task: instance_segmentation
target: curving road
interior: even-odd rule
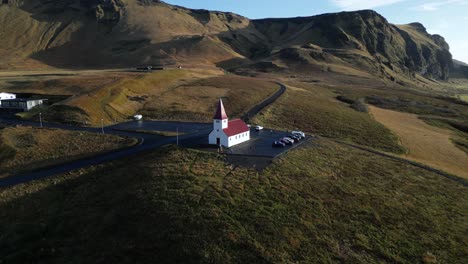
[[[208,136],[212,129],[211,124],[172,122],[143,122],[131,122],[103,128],[106,134],[122,136],[133,137],[139,140],[138,144],[132,147],[110,152],[92,157],[73,161],[63,164],[47,168],[40,169],[32,172],[0,179],[0,188],[4,187],[8,187],[60,174],[70,171],[124,158],[146,151],[158,148],[165,145],[177,143],[177,137],[165,137],[151,134],[123,131],[118,129],[125,128],[133,123],[138,123],[137,126],[148,127],[148,130],[155,126],[159,128],[154,130],[169,131],[174,131],[174,127],[180,127],[187,130],[179,132],[186,132],[186,134],[179,136],[178,140],[180,144],[190,143],[194,141],[199,141]],[[282,83],[276,83],[280,85],[280,89],[274,94],[259,104],[255,106],[244,115],[244,119],[248,120],[280,97],[285,92],[286,88]],[[95,133],[102,133],[101,128],[78,127],[69,125],[49,123],[43,123],[43,127],[69,130],[76,131],[85,131]],[[26,121],[0,118],[0,124],[13,125],[23,125],[39,127],[38,122]]]
[[[245,122],[249,122],[251,117],[252,118],[260,112],[266,107],[276,101],[279,97],[283,95],[286,90],[286,86],[283,84],[279,82],[274,82],[280,86],[280,89],[271,96],[266,99],[260,103],[256,105],[246,113],[242,116],[242,118]]]

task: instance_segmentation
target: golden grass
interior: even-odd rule
[[[311,133],[316,133],[320,135],[344,140],[386,151],[393,152],[402,152],[401,148],[398,144],[396,137],[391,131],[379,123],[372,119],[368,113],[359,112],[351,108],[346,104],[334,99],[337,95],[332,90],[312,84],[293,82],[289,83],[287,91],[274,103],[263,111],[252,120],[252,124],[259,124],[268,128],[273,128],[283,130],[293,130],[297,129]]]
[[[165,70],[121,80],[111,85],[102,87],[91,92],[82,94],[72,98],[65,102],[65,104],[78,107],[86,111],[90,117],[90,122],[95,125],[99,124],[102,118],[105,124],[109,124],[116,120],[121,121],[126,119],[134,114],[139,110],[143,108],[145,101],[131,100],[132,97],[148,97],[161,94],[169,89],[173,86],[177,86],[182,79],[187,79],[202,76],[200,73],[184,70]]]
[[[56,129],[44,129],[18,126],[20,127],[10,127],[0,130],[0,153],[3,150],[8,150],[9,155],[0,155],[0,177],[8,176],[16,173],[28,171],[43,167],[55,165],[72,160],[94,155],[100,153],[105,152],[132,145],[136,143],[136,139],[128,139],[111,135],[103,135],[85,132],[68,131]]]
[[[430,46],[437,46],[434,41],[430,38],[429,38],[424,34],[415,29],[413,26],[409,25],[397,25],[398,28],[406,32],[410,35],[412,39],[416,40],[419,43],[432,45]]]
[[[464,152],[456,147],[451,140],[452,132],[447,130],[431,126],[419,119],[417,115],[388,110],[370,106],[369,108],[374,118],[397,134],[400,139],[401,143],[409,152],[403,156],[405,157],[434,167],[462,177],[468,178],[468,155]]]
[[[468,95],[461,95],[460,98],[465,101],[468,102]]]
[[[51,95],[76,95],[91,92],[102,87],[111,85],[123,79],[128,78],[137,77],[138,73],[111,73],[104,72],[104,73],[89,75],[81,75],[65,77],[56,76],[54,77],[36,77],[32,76],[24,77],[19,76],[13,79],[13,81],[20,82],[26,82],[26,84],[8,89],[9,90],[13,89],[15,92],[44,94]],[[8,80],[12,78],[4,78]]]
[[[50,74],[58,74],[47,77],[47,71],[36,72],[37,77],[28,75],[24,72],[18,72],[19,76],[14,78],[10,77],[0,77],[0,82],[26,82],[26,85],[18,85],[12,88],[15,92],[25,92],[51,94],[74,95],[58,104],[73,107],[69,109],[82,109],[85,113],[75,121],[81,124],[85,122],[92,125],[97,126],[101,124],[101,118],[106,125],[125,120],[137,113],[142,114],[149,119],[191,121],[210,121],[218,98],[223,97],[229,112],[230,117],[238,117],[271,95],[279,89],[278,85],[270,81],[238,76],[224,75],[222,71],[211,69],[169,69],[150,73],[133,73],[106,71],[88,71],[64,72],[72,76],[61,76],[61,72],[50,71]],[[66,110],[61,109],[62,116],[67,116]],[[53,119],[52,115],[46,117],[49,121]],[[13,74],[9,71],[3,74]],[[35,115],[29,115],[32,119]]]
[[[145,115],[151,118],[167,120],[184,120],[210,122],[215,111],[216,104],[219,98],[222,97],[229,117],[231,118],[240,116],[255,105],[261,102],[279,89],[279,85],[272,82],[252,78],[233,76],[216,76],[218,77],[205,78],[181,85],[159,95],[153,96],[145,106]]]

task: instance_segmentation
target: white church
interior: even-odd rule
[[[218,103],[217,109],[214,117],[213,124],[213,131],[209,135],[209,144],[220,146],[229,147],[242,143],[246,141],[250,140],[250,130],[246,123],[239,119],[228,120],[221,98]]]

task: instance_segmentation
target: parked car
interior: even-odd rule
[[[138,114],[136,115],[135,115],[132,117],[136,120],[142,120],[143,116]]]
[[[280,139],[280,141],[286,144],[287,145],[291,145],[295,142],[294,141],[285,137],[285,138]]]
[[[255,129],[258,131],[260,131],[264,129],[264,127],[262,126],[257,125]]]
[[[306,136],[304,132],[300,131],[292,131],[291,133],[295,135],[299,135],[301,138],[305,138],[305,136]]]
[[[288,137],[284,137],[283,139],[285,139],[287,141],[291,142],[291,144],[294,144],[295,142],[292,138]]]
[[[292,135],[287,136],[292,139],[296,142],[299,142],[302,138],[300,136],[292,134]]]
[[[272,145],[274,147],[285,147],[286,145],[286,144],[280,141],[274,141]]]

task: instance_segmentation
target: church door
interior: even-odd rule
[[[216,141],[216,145],[218,145],[219,147],[220,143],[220,138],[217,138]]]

